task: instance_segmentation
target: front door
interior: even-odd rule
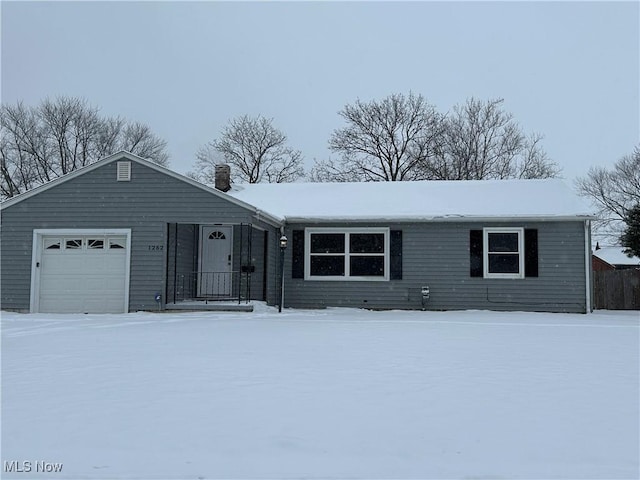
[[[232,292],[232,240],[233,226],[200,226],[200,262],[198,276],[198,297],[229,297]]]

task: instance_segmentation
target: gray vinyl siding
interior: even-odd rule
[[[131,254],[129,311],[156,309],[155,294],[165,292],[166,283],[168,238],[167,225],[172,223],[193,224],[225,223],[229,224],[250,223],[274,231],[274,227],[256,218],[251,211],[230,201],[139,163],[132,162],[131,182],[116,182],[116,161],[112,161],[6,208],[2,210],[1,251],[2,309],[29,310],[31,264],[33,229],[86,228],[131,228]],[[150,250],[149,245],[161,245],[163,250]]]
[[[421,286],[430,286],[430,296],[426,309],[433,310],[480,309],[567,312],[586,312],[584,223],[580,221],[569,222],[499,223],[434,222],[403,224],[373,224],[365,226],[383,226],[403,231],[403,271],[401,280],[381,281],[328,281],[293,279],[291,275],[291,251],[287,252],[285,263],[285,307],[308,308],[339,306],[390,309],[421,309]],[[519,279],[487,279],[470,276],[469,231],[485,227],[519,227],[537,229],[539,277]],[[308,225],[288,225],[287,234],[291,239],[291,230],[302,230]],[[336,223],[335,227],[355,226]]]
[[[259,229],[253,228],[251,233],[252,237],[251,248],[251,258],[247,260],[247,265],[251,266],[255,269],[250,274],[250,279],[251,283],[249,292],[252,299],[265,300],[263,293],[264,292],[263,285],[265,267],[263,255],[264,249],[264,231]]]

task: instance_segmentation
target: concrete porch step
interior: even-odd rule
[[[192,301],[188,301],[184,302],[180,302],[173,304],[165,304],[165,310],[192,311],[206,311],[229,312],[252,312],[254,308],[253,304],[240,303],[242,304],[234,303],[208,302],[209,303]]]

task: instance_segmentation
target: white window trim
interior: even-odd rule
[[[390,275],[390,229],[385,227],[348,228],[330,227],[305,228],[304,276],[304,280],[315,281],[389,281]],[[376,234],[384,234],[384,276],[349,276],[350,261],[348,261],[350,254],[348,251],[348,234],[353,233]],[[311,243],[310,238],[312,234],[345,234],[345,253],[336,255],[345,255],[345,276],[312,276],[310,273],[311,254],[310,249]],[[358,253],[353,256],[383,256],[379,254],[366,254]]]
[[[126,241],[125,245],[126,251],[125,281],[124,310],[125,314],[129,312],[129,296],[130,276],[131,254],[131,229],[34,229],[33,234],[31,276],[30,297],[30,313],[39,313],[40,285],[40,270],[39,266],[42,260],[43,244],[43,236],[59,236],[63,242],[63,237],[74,235],[80,237],[96,235],[97,236],[122,236],[126,237]]]
[[[483,229],[483,274],[484,278],[493,279],[521,279],[525,278],[524,265],[525,252],[524,251],[524,228],[502,227],[487,227]],[[488,238],[490,233],[518,233],[518,239],[519,273],[493,273],[489,272],[489,245]]]

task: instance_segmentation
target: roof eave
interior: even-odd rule
[[[552,216],[546,215],[534,216],[536,215],[510,216],[466,216],[462,215],[432,216],[363,216],[359,217],[343,216],[286,216],[284,220],[288,223],[336,223],[345,222],[354,223],[389,222],[412,223],[468,222],[506,222],[542,221],[546,222],[573,221],[581,221],[592,220],[598,217],[594,215],[588,214],[577,214],[575,215],[556,215]]]

